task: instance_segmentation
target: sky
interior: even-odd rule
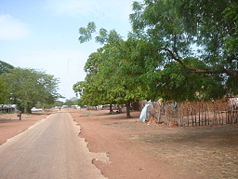
[[[36,69],[55,76],[60,81],[59,88],[59,93],[68,99],[75,96],[72,87],[76,82],[84,80],[85,74],[83,69],[89,54],[96,51],[101,45],[92,40],[89,42],[82,44],[78,41],[79,34],[78,31],[80,27],[85,27],[89,22],[94,21],[98,29],[103,28],[110,30],[114,29],[124,37],[126,37],[131,28],[129,19],[129,15],[132,11],[132,6],[133,0],[36,0],[0,0],[0,60],[8,63],[16,67]]]

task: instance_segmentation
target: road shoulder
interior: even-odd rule
[[[37,112],[39,113],[27,114],[23,114],[23,118],[20,122],[20,120],[18,120],[17,114],[0,114],[0,145],[4,143],[9,139],[23,132],[35,124],[42,119],[43,119],[53,113],[51,112],[43,112],[41,113]]]

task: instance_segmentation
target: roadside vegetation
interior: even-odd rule
[[[95,37],[96,41],[103,45],[95,52],[91,53],[84,68],[87,75],[84,81],[80,81],[73,86],[74,91],[80,96],[79,104],[93,106],[104,104],[126,104],[127,108],[127,116],[130,117],[130,111],[129,107],[131,103],[142,100],[149,100],[156,101],[161,98],[165,101],[194,101],[213,100],[222,98],[226,96],[234,96],[238,94],[238,6],[238,2],[234,0],[228,1],[209,1],[201,0],[197,1],[181,0],[145,0],[142,2],[133,2],[133,13],[129,15],[132,27],[132,32],[128,33],[128,38],[123,38],[114,30],[109,31],[103,28],[98,31],[94,22],[89,22],[87,26],[79,29],[80,36],[79,41],[83,43],[88,41]]]
[[[58,89],[58,80],[54,76],[47,74],[43,72],[32,69],[17,68],[13,66],[2,61],[0,61],[0,104],[16,104],[19,110],[27,113],[31,113],[31,109],[35,106],[43,108],[52,106],[60,96],[57,91]]]

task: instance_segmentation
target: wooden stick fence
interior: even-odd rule
[[[217,125],[234,124],[238,123],[238,106],[230,105],[228,99],[222,99],[224,100],[219,100],[211,102],[193,102],[171,103],[165,103],[161,104],[157,102],[152,103],[153,108],[149,110],[149,116],[153,118],[158,122],[162,122],[169,125],[171,123],[178,126],[194,126],[192,127],[200,126]]]

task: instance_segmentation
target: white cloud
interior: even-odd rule
[[[10,15],[6,14],[0,14],[0,40],[17,40],[26,38],[30,33],[29,29],[28,29],[26,24],[25,24],[19,20],[15,18]]]

